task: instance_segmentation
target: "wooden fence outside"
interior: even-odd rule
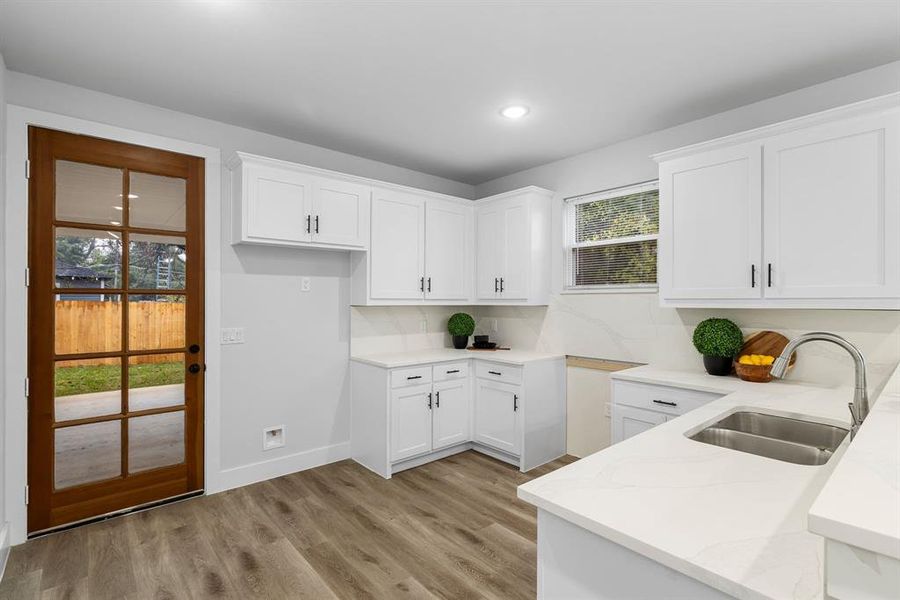
[[[121,349],[122,323],[122,302],[63,300],[56,302],[55,315],[55,350],[57,354],[74,354],[115,351]],[[129,317],[129,332],[128,348],[132,350],[143,350],[173,348],[183,348],[185,344],[185,304],[174,302],[130,302],[128,307]],[[144,355],[131,358],[131,364],[142,364],[172,362],[174,357],[168,355]],[[100,358],[87,361],[65,361],[60,366],[118,364],[119,358]]]

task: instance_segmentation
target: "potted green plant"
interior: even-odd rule
[[[448,331],[452,337],[454,349],[465,349],[468,344],[468,338],[474,333],[475,327],[475,321],[473,317],[466,313],[455,313],[448,319]]]
[[[703,356],[703,361],[707,372],[712,375],[724,376],[731,374],[733,358],[740,350],[743,344],[743,335],[739,327],[733,322],[727,319],[719,318],[709,318],[698,324],[693,333],[693,343],[695,347]]]

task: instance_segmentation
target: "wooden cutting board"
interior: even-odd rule
[[[772,356],[777,358],[789,342],[788,338],[777,332],[765,330],[753,334],[745,338],[744,343],[738,355],[738,358],[743,355],[755,354]],[[789,361],[789,366],[793,366],[796,361],[796,351],[791,357]]]

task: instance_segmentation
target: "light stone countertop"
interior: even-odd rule
[[[385,368],[393,368],[459,360],[478,359],[507,364],[520,365],[530,362],[546,360],[564,359],[566,355],[513,350],[480,351],[460,350],[448,348],[432,348],[420,350],[393,353],[360,355],[352,356],[351,360]]]
[[[614,373],[614,378],[722,393],[726,396],[517,488],[521,499],[673,569],[738,598],[818,599],[823,597],[824,539],[808,531],[807,518],[811,505],[838,464],[849,442],[849,434],[838,451],[825,466],[802,466],[692,441],[688,436],[734,411],[749,410],[788,416],[849,427],[847,403],[852,395],[851,388],[831,389],[787,382],[753,384],[730,377],[715,377],[704,374],[661,370],[646,366]]]
[[[869,415],[811,508],[809,515],[810,530],[823,536],[900,560],[900,366],[873,404]]]

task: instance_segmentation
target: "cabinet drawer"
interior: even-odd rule
[[[521,384],[522,380],[522,368],[505,364],[481,361],[477,361],[475,367],[476,376],[480,378],[514,384]]]
[[[395,388],[413,385],[419,385],[431,382],[431,373],[432,369],[431,365],[420,366],[400,369],[395,369],[391,371],[391,387]]]
[[[663,386],[652,385],[632,382],[614,381],[613,386],[613,403],[620,405],[651,410],[667,414],[678,415],[684,414],[715,399],[722,397],[720,394]]]
[[[450,363],[433,365],[433,380],[436,382],[457,379],[464,379],[468,377],[469,369],[468,362],[460,362],[456,363]]]

